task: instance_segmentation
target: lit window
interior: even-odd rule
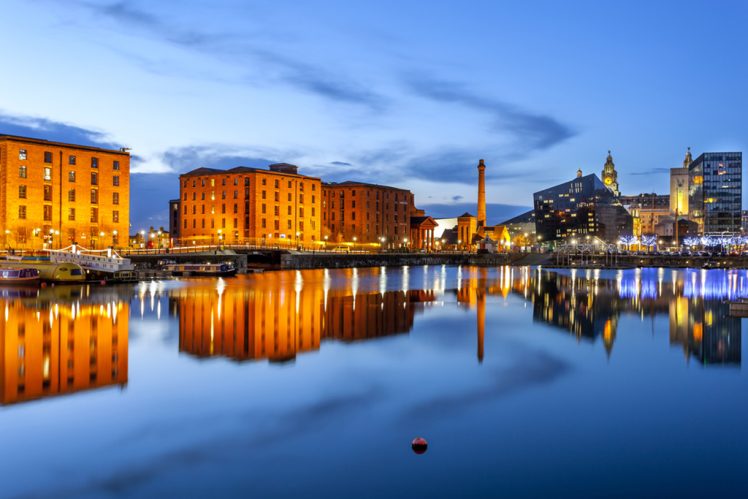
[[[27,158],[27,150],[25,149],[19,149],[19,160],[26,160]]]

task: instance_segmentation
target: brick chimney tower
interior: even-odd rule
[[[477,229],[479,234],[483,234],[486,223],[486,210],[485,187],[485,171],[486,167],[483,159],[479,159],[478,170],[478,195],[477,218]]]

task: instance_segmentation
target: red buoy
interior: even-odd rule
[[[428,447],[428,443],[425,439],[421,437],[416,437],[418,438],[413,439],[411,445],[412,449],[415,453],[420,455],[425,453]]]

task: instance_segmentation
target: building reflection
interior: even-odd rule
[[[645,327],[648,319],[667,314],[669,318],[669,344],[682,347],[687,359],[693,358],[704,364],[741,364],[741,320],[728,315],[728,299],[748,295],[745,278],[738,275],[737,271],[685,272],[667,281],[664,269],[618,271],[613,278],[599,278],[600,271],[588,270],[553,272],[540,269],[507,268],[503,271],[511,275],[510,284],[504,285],[500,293],[505,294],[508,288],[532,303],[534,320],[552,325],[567,332],[580,340],[596,340],[601,337],[609,356],[614,346],[620,318],[626,314],[639,317]]]
[[[4,319],[0,325],[0,404],[12,404],[57,395],[70,394],[86,390],[115,385],[124,386],[128,379],[128,328],[129,302],[118,299],[115,291],[100,292],[87,286],[65,286],[38,290],[3,290],[0,294],[0,308],[4,314]]]
[[[370,279],[366,290],[360,285],[357,269],[349,269],[338,273],[343,286],[330,282],[329,272],[321,270],[299,271],[292,273],[270,272],[253,276],[250,286],[226,286],[223,281],[212,287],[186,286],[169,292],[170,308],[179,319],[179,350],[199,357],[224,356],[238,361],[267,359],[272,362],[292,361],[300,353],[318,350],[323,340],[351,342],[407,333],[412,329],[415,314],[425,303],[434,302],[435,291],[411,290],[387,290],[385,286],[372,288]],[[385,270],[381,270],[380,278],[386,276]]]

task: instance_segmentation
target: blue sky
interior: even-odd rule
[[[6,49],[0,87],[0,132],[133,148],[132,228],[166,223],[166,201],[178,194],[177,174],[201,166],[261,166],[282,160],[300,165],[301,172],[331,180],[377,181],[411,189],[419,206],[434,205],[434,215],[446,216],[474,210],[477,159],[486,158],[490,223],[530,206],[532,192],[573,177],[577,169],[600,174],[608,149],[612,149],[623,193],[668,192],[667,169],[679,165],[688,145],[696,152],[746,148],[746,27],[748,6],[745,2],[455,1],[183,1],[3,0],[0,41]]]

